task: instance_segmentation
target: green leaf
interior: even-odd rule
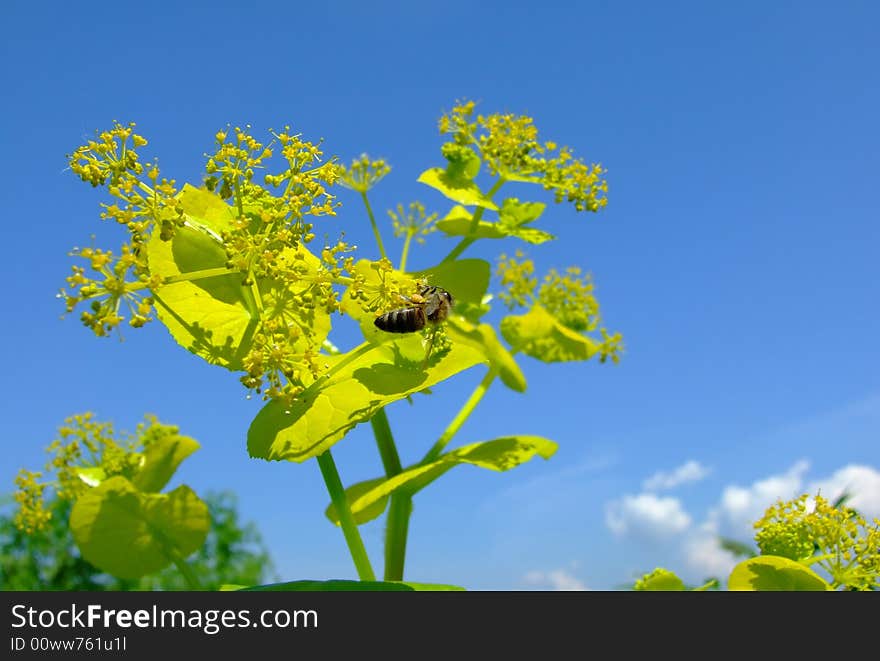
[[[735,539],[724,537],[719,537],[718,540],[720,547],[737,557],[748,558],[754,557],[757,555],[753,548],[750,545]]]
[[[232,228],[235,219],[237,215],[234,208],[225,202],[217,195],[203,188],[197,188],[187,183],[185,183],[179,195],[180,204],[187,218],[209,227],[214,231],[218,233]]]
[[[728,581],[728,590],[735,591],[823,591],[832,589],[828,583],[811,569],[795,561],[780,556],[762,555],[741,562],[733,570]]]
[[[502,239],[507,237],[508,233],[497,223],[484,220],[480,220],[472,233],[472,214],[460,206],[455,206],[445,217],[436,223],[436,227],[448,235],[453,236],[469,236],[476,239]]]
[[[468,206],[478,206],[497,211],[498,207],[484,194],[474,182],[465,176],[457,177],[450,176],[448,172],[442,168],[432,168],[425,171],[418,177],[418,181],[434,188],[450,199],[460,204]]]
[[[438,286],[448,291],[454,296],[456,306],[460,303],[469,304],[480,304],[489,287],[491,272],[491,266],[487,261],[480,259],[461,259],[450,262],[439,264],[429,269],[412,272],[413,277],[426,279],[429,284]]]
[[[132,481],[137,489],[144,492],[158,492],[162,490],[174,474],[181,462],[194,452],[200,448],[199,443],[192,438],[176,435],[170,435],[155,440],[148,446],[144,454],[144,462]]]
[[[357,512],[353,512],[355,522],[360,525],[375,519],[383,514],[388,504],[388,498],[384,497],[373,502],[369,507]],[[387,479],[383,477],[357,483],[349,487],[345,491],[346,499],[350,503],[356,500],[383,482]],[[339,517],[335,506],[332,502],[325,510],[325,515],[333,524],[340,525]]]
[[[465,320],[457,317],[451,317],[447,329],[450,339],[454,342],[460,342],[469,343],[481,349],[489,359],[490,366],[497,371],[502,382],[508,387],[517,392],[525,392],[527,385],[525,377],[512,355],[499,341],[493,327],[488,324],[473,325]]]
[[[406,274],[396,271],[385,276],[395,281],[425,279],[428,283],[445,289],[451,293],[455,301],[455,306],[479,305],[488,288],[491,274],[491,266],[483,259],[464,259],[437,265],[429,269]],[[341,308],[343,312],[358,321],[365,338],[372,343],[381,344],[396,341],[394,336],[380,330],[374,324],[376,315],[364,311],[359,302],[352,300],[350,290],[346,290],[341,301]],[[354,265],[354,274],[362,278],[367,288],[377,288],[382,284],[378,272],[370,267],[371,261],[361,260]],[[401,306],[405,305],[401,300]]]
[[[305,277],[299,285],[289,287],[269,278],[260,278],[254,287],[244,285],[245,273],[225,271],[227,258],[220,234],[228,229],[235,215],[233,209],[213,193],[186,186],[180,194],[180,202],[186,216],[186,225],[178,229],[171,241],[163,241],[155,231],[146,245],[151,275],[178,280],[158,287],[155,292],[157,315],[179,344],[212,364],[218,364],[234,371],[243,369],[242,360],[251,348],[254,334],[260,326],[261,316],[267,319],[283,315],[287,323],[295,323],[310,331],[302,337],[303,350],[310,341],[319,345],[330,329],[330,316],[318,307],[309,309],[289,305],[289,301],[312,285]],[[317,272],[320,260],[300,245],[297,250],[285,250],[278,260],[302,265],[308,276]],[[261,306],[254,301],[257,294],[262,300]],[[219,271],[219,275],[203,275]]]
[[[207,505],[187,486],[181,486],[167,494],[142,493],[124,477],[116,476],[85,492],[76,501],[71,511],[70,530],[84,558],[97,567],[119,578],[132,579],[160,570],[168,565],[176,558],[184,558],[202,546],[208,533],[210,521]]]
[[[447,160],[447,165],[446,172],[449,177],[455,180],[464,178],[470,180],[474,180],[480,171],[481,163],[481,159],[473,149],[469,148],[448,150],[444,154]]]
[[[241,360],[246,351],[248,340],[256,329],[258,320],[252,314],[247,292],[242,285],[243,277],[239,272],[162,285],[155,292],[157,316],[166,326],[175,340],[190,351],[210,362],[235,370],[242,369]],[[155,232],[147,244],[149,266],[152,273],[167,278],[225,267],[226,257],[219,242],[195,226],[186,226],[178,229],[171,241],[162,241]]]
[[[547,232],[535,228],[527,227],[517,227],[509,230],[508,235],[518,238],[528,243],[535,245],[539,245],[551,240],[555,240],[556,236]]]
[[[358,521],[368,522],[367,512],[374,513],[376,504],[388,498],[392,493],[399,491],[414,494],[425,487],[455,466],[467,464],[497,471],[506,471],[530,460],[537,455],[547,459],[555,453],[558,444],[542,437],[521,435],[507,437],[471,444],[444,454],[428,464],[413,466],[390,478],[379,478],[353,485],[349,490],[359,495],[348,500],[352,511]],[[368,484],[375,485],[366,489]]]
[[[588,360],[598,351],[598,345],[595,340],[570,329],[563,325],[541,306],[537,304],[524,315],[509,315],[500,322],[501,333],[513,349],[547,363]]]
[[[509,237],[515,237],[532,244],[540,244],[556,238],[553,234],[531,227],[522,226],[526,223],[531,222],[539,217],[545,205],[538,203],[519,203],[514,197],[504,201],[507,212],[502,208],[501,222],[492,222],[480,219],[474,228],[472,214],[460,206],[455,206],[444,219],[437,222],[436,227],[450,236],[465,236],[476,239],[503,239]]]
[[[523,174],[505,170],[503,171],[499,171],[499,175],[502,176],[505,181],[529,183],[543,183],[544,179],[542,176],[534,174]]]
[[[508,198],[503,201],[502,207],[499,212],[499,219],[501,224],[508,227],[514,227],[519,226],[533,222],[539,218],[543,213],[546,207],[545,203],[533,202],[520,202],[518,198]]]
[[[102,466],[93,466],[89,467],[85,467],[75,468],[74,471],[81,481],[91,487],[98,486],[106,477],[106,472]]]
[[[335,580],[320,581],[314,580],[296,581],[264,585],[245,588],[239,588],[243,591],[465,591],[462,587],[448,585],[407,582]]]
[[[326,359],[332,365],[328,374],[310,387],[290,407],[274,399],[262,408],[251,424],[248,434],[248,448],[250,456],[270,460],[288,460],[301,462],[324,452],[357,425],[368,420],[382,407],[429,387],[479,363],[487,362],[479,351],[463,343],[453,344],[447,354],[433,354],[430,365],[424,365],[425,351],[420,334],[411,334],[381,345],[365,345],[356,351]]]

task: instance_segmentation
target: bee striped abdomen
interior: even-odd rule
[[[419,331],[424,328],[427,322],[424,307],[418,306],[393,310],[376,318],[374,324],[380,329],[387,332],[396,333],[407,333]]]

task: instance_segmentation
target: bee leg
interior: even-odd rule
[[[429,361],[434,344],[437,332],[437,327],[432,327],[430,338],[422,368],[424,372],[427,369]]]

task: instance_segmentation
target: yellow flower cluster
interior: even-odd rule
[[[570,267],[561,273],[555,269],[548,271],[539,285],[534,273],[535,269],[533,261],[525,258],[524,252],[518,250],[512,257],[505,254],[500,255],[496,271],[502,287],[499,297],[509,308],[540,306],[548,312],[562,325],[581,333],[599,330],[602,337],[599,347],[599,360],[604,363],[609,359],[618,364],[623,348],[622,335],[618,333],[611,334],[604,328],[598,327],[601,320],[598,301],[594,293],[594,286],[589,277],[578,267]]]
[[[502,289],[499,296],[509,309],[530,306],[534,299],[533,294],[537,284],[537,280],[534,276],[534,264],[532,260],[525,259],[525,255],[521,250],[517,250],[512,258],[503,253],[499,258],[495,273],[499,277]]]
[[[339,184],[363,194],[367,192],[391,171],[390,165],[383,159],[372,160],[368,155],[363,154],[360,158],[353,160],[350,166],[341,168]]]
[[[820,495],[814,497],[804,494],[796,499],[776,502],[755,525],[758,530],[755,538],[762,554],[780,556],[808,564],[815,564],[826,570],[831,577],[833,586],[856,590],[868,590],[880,588],[880,520],[876,519],[870,524],[856,511],[843,505],[836,506]]]
[[[449,134],[457,148],[474,147],[488,166],[491,173],[507,180],[534,181],[553,193],[555,201],[572,203],[577,211],[597,211],[607,205],[607,183],[604,178],[605,171],[599,164],[587,164],[574,156],[571,149],[549,141],[539,142],[537,129],[531,117],[509,114],[475,115],[475,104],[471,101],[457,104],[452,110],[441,117],[439,125],[441,134]]]
[[[438,217],[438,213],[427,214],[424,206],[420,201],[410,203],[407,208],[402,204],[398,204],[395,210],[387,210],[393,224],[394,236],[399,237],[412,236],[419,244],[424,243],[424,237],[436,230],[435,224]]]
[[[48,446],[47,451],[51,456],[45,467],[45,472],[21,470],[15,481],[17,488],[15,497],[18,507],[15,518],[16,526],[29,534],[44,529],[51,518],[51,512],[44,507],[46,490],[52,490],[59,499],[70,501],[74,500],[89,487],[83,479],[88,470],[99,470],[105,479],[119,474],[130,478],[141,465],[142,453],[155,439],[177,432],[177,427],[162,424],[153,416],[147,416],[145,422],[138,425],[135,434],[116,433],[111,422],[97,422],[91,412],[68,417],[59,429],[57,438]],[[47,480],[44,475],[53,477]]]
[[[538,301],[564,325],[579,332],[596,330],[598,322],[599,305],[593,293],[594,287],[588,276],[583,275],[580,267],[570,267],[561,275],[556,269],[552,269],[546,274],[538,292]]]

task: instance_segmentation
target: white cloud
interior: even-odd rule
[[[550,589],[556,591],[582,591],[587,590],[586,585],[581,581],[563,569],[556,569],[548,572],[538,571],[530,571],[524,577],[525,582],[541,589]]]
[[[682,484],[702,480],[712,471],[695,460],[690,460],[670,472],[659,471],[645,481],[642,488],[647,491],[657,491],[667,489],[671,489]]]
[[[767,508],[780,499],[789,499],[798,495],[803,491],[803,477],[809,467],[809,462],[802,460],[797,462],[785,473],[771,476],[757,481],[746,487],[735,485],[728,486],[723,490],[719,506],[709,514],[709,519],[721,527],[722,532],[733,536],[751,539],[754,531],[752,524],[762,516]]]
[[[691,523],[691,518],[683,509],[679,500],[671,497],[659,497],[650,493],[643,493],[634,496],[627,495],[606,505],[606,523],[611,531],[619,537],[629,536],[659,539],[671,537],[688,529]]]
[[[832,501],[847,491],[852,497],[847,503],[869,519],[880,515],[880,471],[864,465],[849,464],[837,470],[829,476],[805,483],[804,476],[809,467],[808,461],[799,461],[784,473],[770,476],[754,482],[749,486],[730,485],[723,490],[718,506],[710,511],[705,521],[683,542],[682,551],[686,565],[694,579],[711,575],[725,578],[739,559],[723,549],[718,542],[719,534],[749,544],[754,538],[753,523],[763,515],[766,509],[780,499],[789,499],[805,493],[813,495],[818,492]]]
[[[695,533],[686,539],[682,548],[686,565],[693,573],[694,580],[699,580],[714,576],[724,582],[733,568],[741,559],[720,546],[716,527],[713,521],[707,519]]]
[[[875,517],[880,517],[880,472],[870,467],[862,465],[850,464],[836,471],[829,477],[812,482],[806,492],[812,495],[819,493],[827,499],[833,502],[845,492],[851,495],[847,505],[857,510],[869,520]]]

